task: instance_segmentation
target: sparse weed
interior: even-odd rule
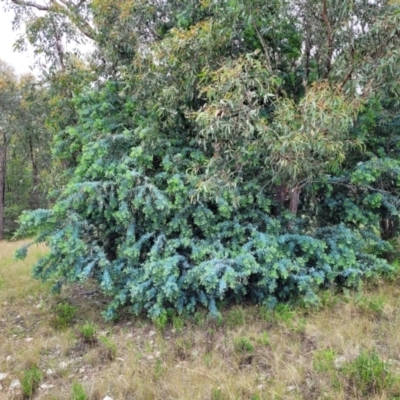
[[[158,358],[154,366],[154,375],[156,379],[156,380],[160,379],[163,374],[164,370],[161,359]]]
[[[205,322],[205,317],[203,312],[199,311],[197,311],[194,315],[194,320],[197,326],[198,325],[200,327],[204,326]]]
[[[295,315],[295,311],[293,311],[291,307],[287,304],[279,303],[281,304],[278,304],[274,311],[274,316],[277,321],[281,321],[285,323],[288,323],[292,321]]]
[[[166,314],[162,314],[158,316],[159,317],[153,319],[153,321],[156,327],[161,331],[162,331],[166,328],[168,321],[168,315]]]
[[[74,400],[88,400],[89,398],[84,389],[81,383],[75,381],[72,385],[72,390],[71,399]]]
[[[222,389],[218,388],[213,388],[211,394],[211,400],[225,400],[226,398],[223,393]]]
[[[40,382],[42,378],[42,374],[38,367],[36,365],[32,365],[32,366],[25,370],[22,377],[21,382],[22,389],[25,397],[30,398],[31,398],[34,393],[38,387]]]
[[[332,309],[339,303],[340,299],[336,292],[332,289],[328,290],[321,290],[319,294],[318,295],[320,299],[320,305],[323,309],[324,308]]]
[[[300,334],[298,333],[303,333],[306,331],[307,323],[306,319],[304,318],[298,318],[297,320],[290,323],[291,329],[294,332]]]
[[[210,353],[206,353],[204,356],[204,363],[207,368],[210,368],[211,364],[212,357]]]
[[[234,348],[236,353],[253,353],[254,351],[254,347],[250,340],[248,338],[244,337],[239,337],[234,340]]]
[[[270,323],[275,322],[283,322],[287,324],[291,323],[295,315],[295,310],[294,312],[288,304],[280,303],[273,309],[266,307],[262,307],[260,312],[262,317],[265,321]]]
[[[313,367],[314,371],[319,372],[325,372],[333,370],[334,368],[335,352],[331,349],[327,349],[323,350],[320,350],[315,352],[313,362]]]
[[[268,333],[269,332],[264,331],[261,337],[257,338],[257,342],[263,345],[264,346],[269,346],[270,344],[270,339]]]
[[[59,330],[63,330],[72,325],[74,321],[77,311],[76,307],[68,303],[61,303],[56,306],[53,311],[53,316],[51,320],[51,324],[55,329]]]
[[[225,322],[228,328],[233,329],[237,327],[242,326],[245,324],[245,318],[244,311],[242,307],[237,307],[232,309],[227,313],[225,318]]]
[[[341,371],[349,380],[362,394],[375,393],[382,393],[385,389],[389,390],[394,382],[394,378],[386,362],[381,359],[375,349],[371,351],[361,351],[357,358],[343,366]]]
[[[178,358],[182,359],[186,359],[187,358],[189,354],[189,350],[193,347],[194,344],[192,340],[188,339],[180,338],[178,338],[175,343],[175,354]]]
[[[79,328],[79,333],[84,342],[89,344],[93,344],[97,342],[97,326],[90,322],[87,322]]]
[[[105,357],[111,361],[115,360],[117,352],[117,347],[115,343],[109,338],[105,336],[100,336],[100,338],[99,339],[103,346],[104,347]]]
[[[383,296],[377,295],[376,296],[372,295],[373,296],[363,296],[358,299],[357,304],[361,311],[362,310],[365,314],[370,314],[376,317],[382,316],[386,302],[386,300]]]
[[[176,332],[180,333],[182,332],[185,325],[185,321],[184,321],[183,317],[177,315],[173,315],[172,318],[172,323],[173,327]]]

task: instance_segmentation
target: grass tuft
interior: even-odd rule
[[[42,374],[38,367],[36,365],[32,365],[24,371],[21,381],[21,384],[24,396],[27,398],[31,398],[36,390],[39,386],[40,382],[42,379]]]
[[[363,350],[354,360],[344,365],[341,371],[349,380],[351,385],[364,395],[372,393],[377,394],[382,394],[384,390],[390,390],[394,383],[394,377],[387,363],[383,361],[375,349],[371,351]]]
[[[51,320],[51,326],[58,330],[64,330],[69,326],[73,325],[76,315],[77,311],[76,307],[68,303],[61,303],[63,304],[58,304],[54,307],[53,312],[53,316]]]
[[[71,400],[89,400],[89,398],[86,392],[81,383],[74,381],[72,385],[72,387]]]

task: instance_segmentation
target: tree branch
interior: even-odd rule
[[[333,45],[333,36],[332,27],[329,20],[328,15],[327,4],[327,0],[323,0],[323,8],[322,13],[321,15],[326,27],[327,32],[328,46],[328,53],[326,61],[326,70],[324,76],[325,80],[327,78],[330,72],[332,67]]]
[[[13,3],[19,6],[26,7],[36,8],[37,10],[44,11],[50,11],[50,9],[51,7],[28,1],[20,0],[11,0]]]
[[[261,34],[258,29],[255,25],[253,25],[256,32],[263,48],[266,60],[268,73],[269,72],[272,75],[273,72],[272,67],[271,59],[268,50],[268,48]]]
[[[69,18],[71,22],[75,25],[82,34],[92,40],[96,41],[96,32],[92,27],[82,16],[78,14],[78,10],[85,0],[81,0],[77,6],[70,2],[65,0],[59,0],[60,2],[56,0],[51,0],[49,5],[45,6],[34,2],[22,0],[11,0],[13,4],[23,7],[27,7],[34,8],[40,11],[54,12],[57,13],[62,14]]]

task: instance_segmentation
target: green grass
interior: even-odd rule
[[[24,372],[21,380],[21,384],[24,395],[28,398],[31,398],[38,387],[42,378],[42,373],[36,365],[32,365],[31,367],[27,368]]]
[[[91,322],[86,322],[86,323],[82,325],[79,329],[80,336],[82,337],[83,341],[90,344],[94,344],[97,340],[97,326]]]
[[[62,304],[57,304],[54,308],[51,323],[54,328],[59,330],[63,330],[72,325],[73,325],[76,316],[77,308],[67,302]]]
[[[388,365],[379,355],[375,349],[370,350],[372,351],[362,350],[360,353],[354,360],[344,365],[341,371],[343,375],[347,377],[352,385],[365,396],[371,393],[381,394],[386,390],[390,390],[394,384],[395,378]]]
[[[71,400],[88,400],[89,398],[81,383],[77,382],[73,382],[72,387]]]

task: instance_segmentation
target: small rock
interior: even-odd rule
[[[160,357],[161,353],[160,351],[157,351],[155,354],[156,357]]]
[[[154,330],[151,330],[148,335],[150,336],[148,337],[151,337],[157,334],[156,333]]]
[[[102,399],[105,400],[112,400],[114,399],[108,396],[106,396]]]
[[[264,387],[265,386],[261,384],[257,386],[257,388],[258,390],[262,390]]]
[[[13,390],[17,388],[21,387],[21,384],[19,380],[18,379],[14,379],[11,383],[9,387],[9,390]]]
[[[124,358],[121,357],[117,357],[116,360],[123,362],[124,362]]]
[[[3,390],[3,387],[0,383],[0,391]]]
[[[0,373],[0,381],[4,380],[9,374],[7,373]]]
[[[10,362],[12,359],[12,358],[10,355],[6,357],[6,362]]]
[[[51,369],[47,369],[46,372],[47,375],[52,375],[56,372],[55,371]]]
[[[55,385],[49,384],[43,384],[39,386],[41,387],[40,388],[43,390],[48,390],[55,387],[53,386]]]
[[[146,357],[148,358],[146,359],[151,360],[155,358],[151,355],[150,355]]]
[[[82,380],[85,381],[89,380],[89,376],[85,375],[86,376],[83,376]]]
[[[334,365],[336,369],[338,369],[342,368],[343,365],[347,362],[347,358],[344,356],[338,356],[334,361]]]
[[[29,342],[33,341],[33,338],[26,338],[25,341],[28,342]]]
[[[129,339],[133,337],[133,334],[132,333],[128,333],[126,337]]]
[[[67,362],[60,362],[59,365],[60,368],[63,369],[67,368],[68,364]]]
[[[290,393],[291,392],[295,390],[296,388],[296,386],[288,386],[287,389]]]
[[[42,307],[42,303],[40,303],[36,305],[37,310],[38,309],[41,309]]]
[[[83,367],[79,369],[79,373],[84,373],[85,372],[85,368]]]
[[[392,359],[387,359],[386,363],[387,362],[390,365],[398,367],[400,367],[400,362],[398,360]]]

